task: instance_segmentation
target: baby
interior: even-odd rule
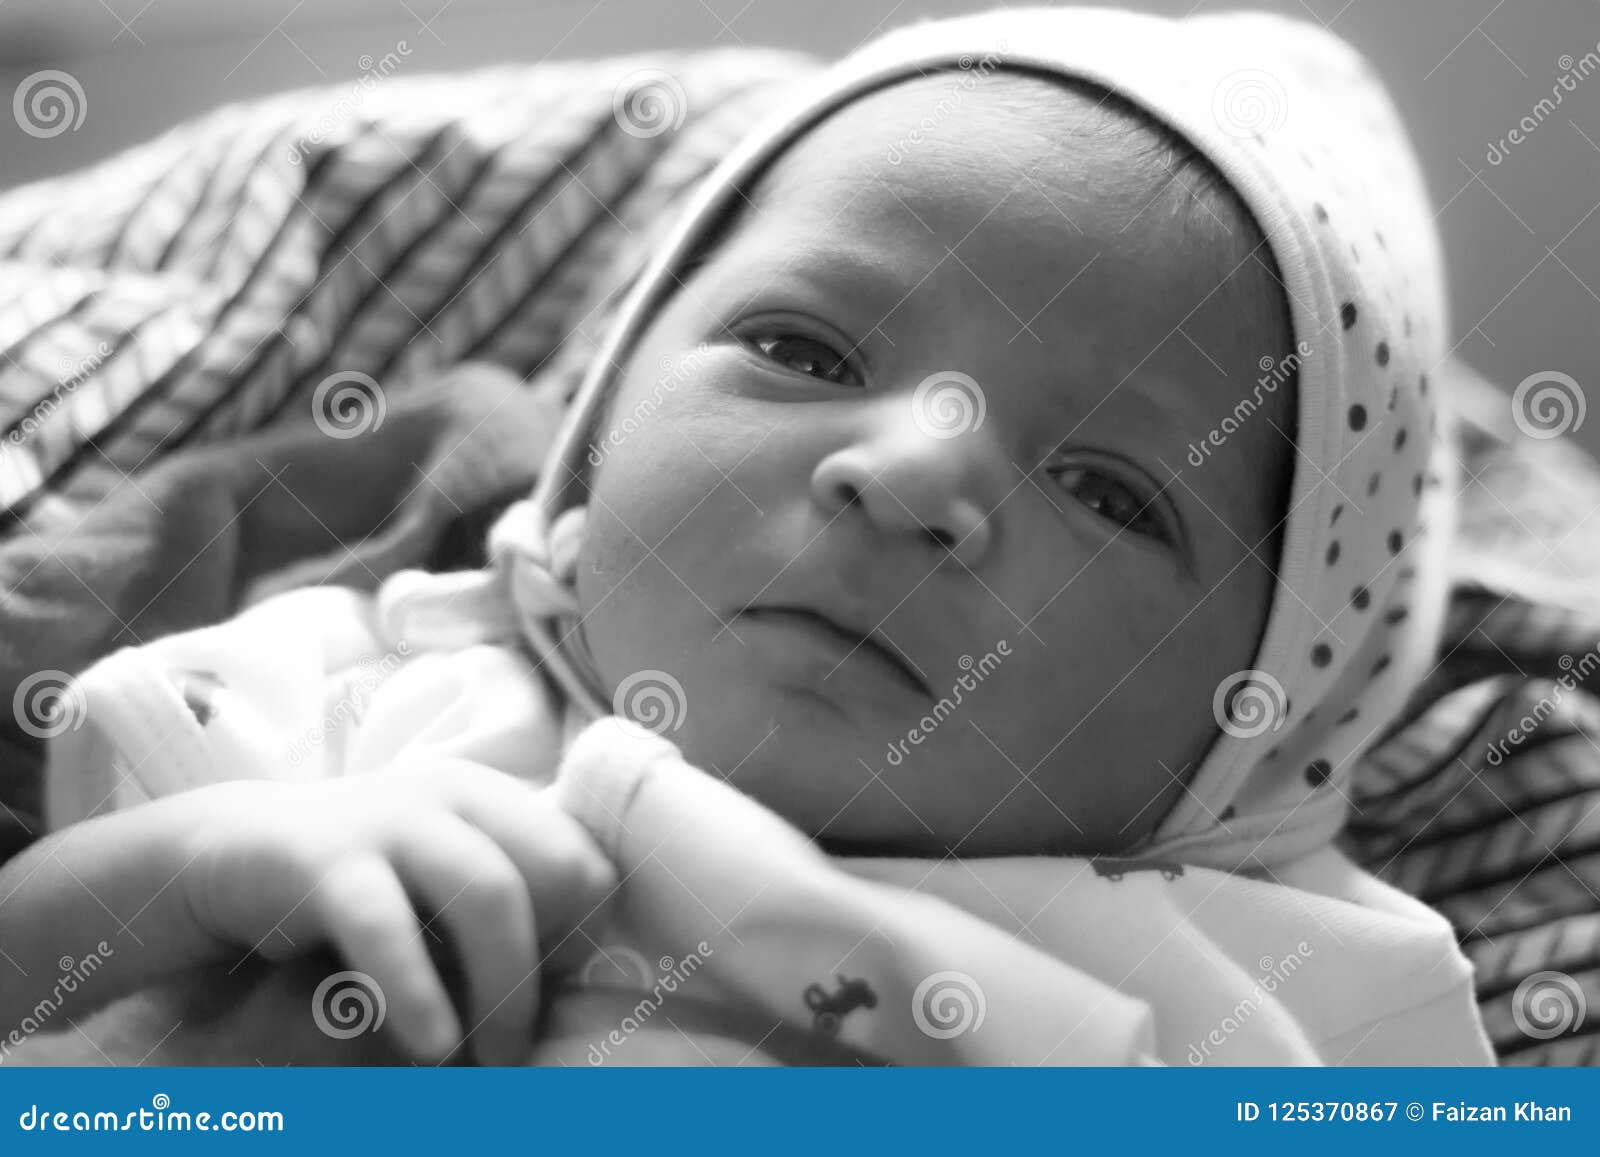
[[[1451,462],[1426,370],[1443,356],[1445,321],[1437,243],[1412,156],[1382,90],[1349,48],[1319,30],[1257,14],[1168,20],[1107,10],[1013,10],[911,26],[855,52],[714,172],[630,295],[533,494],[496,525],[487,572],[393,577],[374,598],[328,588],[279,596],[226,624],[112,656],[82,676],[89,721],[52,752],[51,823],[79,821],[7,868],[0,932],[41,965],[122,929],[109,912],[140,914],[98,1002],[251,952],[277,960],[329,945],[381,993],[393,1033],[409,1056],[509,1063],[786,1060],[915,1063],[1489,1063],[1467,965],[1443,919],[1354,867],[1335,847],[1354,767],[1428,668],[1442,610]],[[452,951],[430,954],[422,928],[438,923]]]

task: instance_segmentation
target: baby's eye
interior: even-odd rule
[[[824,342],[804,335],[785,333],[755,337],[750,341],[763,355],[809,376],[833,383],[842,383],[854,374],[848,358],[840,355]]]
[[[1073,466],[1056,468],[1052,473],[1065,489],[1096,514],[1130,531],[1164,541],[1167,536],[1153,498],[1146,498],[1118,480],[1092,467]]]

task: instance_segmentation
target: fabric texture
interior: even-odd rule
[[[571,585],[571,571],[552,570],[549,526],[584,503],[590,452],[605,436],[597,426],[618,367],[678,282],[674,273],[732,200],[792,141],[841,105],[880,86],[938,69],[970,74],[980,67],[1031,68],[1095,82],[1127,98],[1192,142],[1230,182],[1259,223],[1282,276],[1292,318],[1300,414],[1295,467],[1276,591],[1257,658],[1223,697],[1229,721],[1142,853],[1227,870],[1268,870],[1328,843],[1345,823],[1357,757],[1421,681],[1433,654],[1444,612],[1456,462],[1440,423],[1441,398],[1426,374],[1445,354],[1447,324],[1441,263],[1431,210],[1409,143],[1381,84],[1356,52],[1321,28],[1269,15],[1236,12],[1174,20],[1121,11],[1066,8],[1003,10],[906,26],[874,41],[835,66],[790,107],[751,133],[706,181],[628,298],[587,379],[529,509],[513,509],[495,538],[502,582],[522,609],[525,630],[580,705],[592,710],[606,698],[590,672],[571,597],[545,598],[553,585]],[[1242,114],[1233,104],[1262,98],[1269,107]],[[446,602],[460,591],[440,586]]]
[[[52,421],[58,450],[6,490],[0,541],[0,689],[15,704],[39,673],[70,674],[118,647],[220,620],[240,606],[234,573],[251,561],[230,525],[259,482],[233,506],[199,501],[233,477],[213,449],[274,462],[256,443],[305,420],[324,368],[350,366],[389,381],[381,367],[416,358],[423,373],[475,351],[526,379],[526,389],[560,402],[575,391],[611,312],[595,297],[620,285],[607,272],[758,118],[774,115],[794,82],[811,83],[819,65],[788,53],[732,51],[564,62],[384,83],[387,96],[322,140],[298,169],[280,160],[347,93],[318,89],[219,110],[90,169],[0,194],[0,408],[7,456]],[[1505,392],[1452,357],[1425,368],[1457,412],[1461,520],[1449,556],[1451,610],[1427,679],[1358,761],[1344,846],[1358,862],[1446,914],[1474,965],[1484,1021],[1504,1064],[1600,1064],[1600,774],[1593,681],[1579,679],[1534,734],[1491,764],[1488,753],[1526,713],[1548,701],[1600,642],[1600,552],[1586,522],[1600,505],[1600,470],[1568,438],[1532,441],[1513,426]],[[42,832],[42,740],[0,711],[0,857],[12,854]],[[374,557],[374,573],[419,562],[454,570],[481,565],[483,532],[504,503],[470,501],[442,535],[433,519],[457,513],[447,504],[418,527],[432,543]],[[682,122],[644,139],[617,130],[613,99],[639,89],[641,75],[675,78],[689,97]],[[1558,972],[1587,1011],[1525,1031],[1515,1013]],[[335,527],[315,550],[361,550],[369,531]],[[158,488],[152,474],[182,465],[190,500]],[[96,397],[85,422],[56,417],[63,397]],[[283,336],[321,334],[305,357]],[[389,506],[405,505],[409,482],[395,490]]]

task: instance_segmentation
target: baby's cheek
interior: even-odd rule
[[[1103,554],[1067,568],[1024,566],[1045,576],[1031,581],[1027,591],[1001,596],[1031,627],[1029,634],[1047,647],[1059,665],[1062,659],[1076,664],[1091,660],[1102,673],[1113,672],[1112,681],[1128,673],[1141,660],[1159,651],[1178,625],[1194,610],[1194,598],[1165,575],[1165,564],[1137,559],[1130,562],[1113,561],[1105,556],[1122,548],[1113,543]]]
[[[1222,610],[1191,598],[1175,584],[1146,581],[1105,570],[1105,582],[1090,582],[1087,570],[1032,625],[1040,640],[1020,638],[1016,702],[1023,707],[1035,744],[1047,750],[1067,737],[1090,762],[1148,764],[1159,759],[1177,767],[1190,748],[1204,742],[1209,732],[1211,694],[1234,655],[1237,623],[1222,631],[1213,621]]]

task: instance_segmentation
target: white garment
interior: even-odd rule
[[[1493,1064],[1478,1018],[1470,971],[1444,918],[1364,873],[1330,847],[1285,865],[1271,880],[1171,864],[1038,856],[966,860],[830,858],[777,815],[682,760],[672,743],[611,717],[566,735],[557,701],[521,652],[484,643],[432,650],[383,634],[371,596],[326,587],[283,594],[227,622],[110,655],[81,676],[82,724],[51,742],[46,811],[52,827],[225,777],[304,778],[380,771],[396,757],[430,753],[473,759],[553,790],[614,860],[623,882],[605,955],[636,961],[634,1021],[645,1020],[662,990],[753,1013],[744,1021],[821,1034],[864,1056],[902,1064]],[[590,1031],[621,1040],[605,1057],[639,1064],[645,1035],[601,1020]],[[546,1062],[583,1056],[570,1039],[540,1052]],[[699,1064],[684,1042],[669,1059]]]

